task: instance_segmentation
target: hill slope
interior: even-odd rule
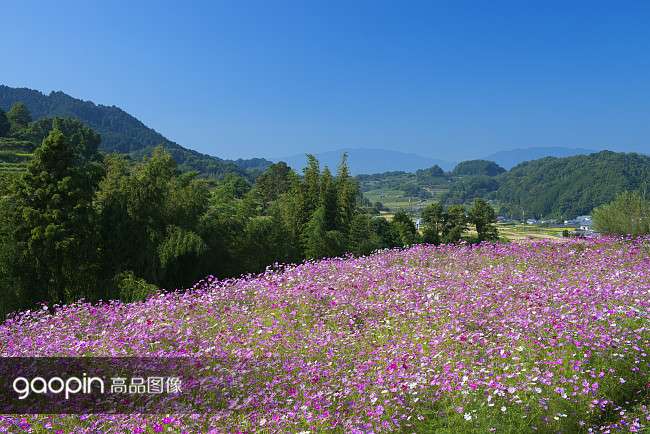
[[[208,175],[219,176],[231,172],[243,175],[254,170],[268,166],[270,162],[260,159],[253,162],[246,160],[235,162],[204,154],[183,147],[167,138],[118,107],[101,105],[75,98],[59,91],[46,95],[38,91],[26,88],[16,88],[0,85],[0,109],[8,110],[13,103],[20,101],[27,106],[35,120],[47,117],[74,117],[85,123],[99,133],[102,139],[101,149],[107,152],[127,153],[139,157],[150,152],[153,147],[162,144],[168,149],[182,169],[192,169]]]
[[[529,161],[547,157],[565,157],[590,154],[598,151],[579,148],[553,147],[533,147],[525,149],[518,149],[496,152],[485,157],[486,160],[493,161],[505,168],[509,169],[525,161]]]
[[[589,214],[593,208],[610,201],[619,193],[628,190],[650,189],[650,156],[638,154],[603,151],[598,153],[560,158],[550,157],[524,162],[505,172],[498,166],[491,162],[480,160],[461,162],[453,172],[440,175],[434,178],[418,176],[419,171],[415,173],[395,172],[357,176],[366,198],[373,202],[410,203],[409,199],[414,200],[429,198],[435,200],[440,199],[447,204],[470,204],[476,197],[494,201],[500,208],[501,213],[515,217],[522,217],[522,212],[529,217],[543,217],[572,218],[578,215]]]
[[[619,193],[626,190],[636,190],[650,185],[650,157],[634,153],[619,153],[607,151],[597,153],[563,158],[550,157],[522,163],[499,177],[499,185],[495,198],[509,211],[515,215],[521,215],[522,210],[529,216],[551,216],[568,218],[590,213],[593,208],[610,201]]]

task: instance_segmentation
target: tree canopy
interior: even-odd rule
[[[650,201],[640,192],[636,191],[632,192],[628,191],[620,194],[611,202],[595,209],[593,215],[595,230],[601,233],[621,235],[629,235],[636,236],[650,234]]]
[[[506,170],[494,162],[485,160],[469,160],[459,163],[453,170],[451,175],[458,176],[496,176],[502,173],[506,172]]]

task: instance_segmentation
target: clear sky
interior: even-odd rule
[[[61,90],[73,96],[103,104],[120,106],[169,138],[185,146],[222,157],[281,157],[308,151],[317,152],[346,147],[369,147],[402,150],[442,159],[476,158],[499,150],[535,146],[561,146],[650,152],[650,1],[467,1],[242,1],[50,1],[5,1],[0,9],[0,83],[44,91]]]

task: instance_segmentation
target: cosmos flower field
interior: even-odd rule
[[[650,424],[650,333],[648,315],[650,304],[650,240],[595,239],[554,243],[542,241],[525,244],[483,244],[476,246],[417,246],[409,249],[380,252],[368,257],[322,260],[228,281],[207,278],[188,292],[166,292],[139,303],[78,304],[18,314],[0,326],[0,356],[188,356],[231,360],[234,372],[259,372],[264,381],[245,375],[225,407],[208,414],[0,416],[0,432],[357,432],[641,432]]]

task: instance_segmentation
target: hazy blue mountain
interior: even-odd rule
[[[348,161],[352,175],[381,173],[392,171],[414,172],[419,169],[424,169],[436,165],[446,170],[450,170],[454,167],[455,163],[414,154],[382,149],[348,148],[314,154],[320,162],[321,167],[328,166],[332,172],[336,170],[344,152],[348,154]],[[276,161],[284,161],[295,170],[300,172],[306,163],[305,153],[282,158],[273,159]]]
[[[0,108],[6,111],[17,101],[23,102],[30,111],[34,121],[46,117],[71,117],[79,119],[99,133],[102,139],[100,148],[104,151],[126,153],[136,157],[148,154],[155,146],[162,144],[168,149],[182,169],[190,169],[209,175],[220,176],[226,173],[250,174],[267,167],[272,162],[261,159],[231,161],[208,155],[186,148],[168,139],[133,116],[116,106],[107,106],[77,99],[59,91],[45,95],[39,91],[26,88],[16,88],[0,85]]]
[[[520,163],[526,161],[534,160],[546,157],[566,157],[578,155],[587,155],[599,151],[579,148],[553,147],[534,147],[530,148],[526,148],[503,151],[496,152],[485,157],[484,159],[494,162],[508,170]]]

